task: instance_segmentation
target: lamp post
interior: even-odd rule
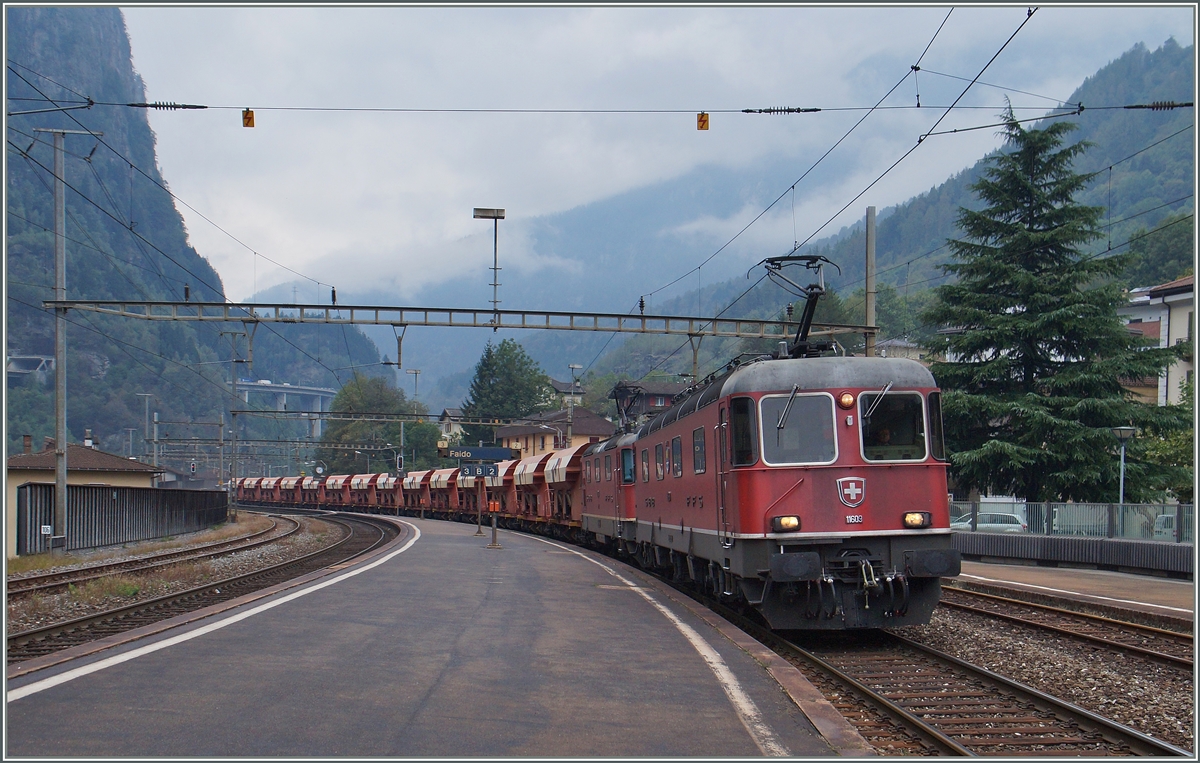
[[[1131,426],[1122,426],[1118,427],[1113,427],[1112,431],[1119,441],[1121,448],[1120,462],[1119,499],[1119,504],[1123,506],[1124,502],[1125,470],[1125,463],[1126,443],[1135,433],[1136,429]]]
[[[370,454],[357,450],[353,451],[357,455],[365,455],[367,464],[366,473],[370,474]]]
[[[406,373],[410,374],[414,376],[414,400],[419,397],[418,388],[419,375],[422,371],[419,369],[406,369]]]
[[[498,296],[498,270],[498,219],[505,219],[505,210],[490,208],[474,208],[473,213],[474,219],[492,219],[494,223],[494,251],[493,278],[493,307],[494,311],[493,324],[494,333],[498,330],[499,322],[498,307],[499,303]]]

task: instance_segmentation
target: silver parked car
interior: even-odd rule
[[[1015,533],[1028,532],[1028,526],[1022,518],[1016,514],[1004,513],[979,512],[976,530],[982,532],[1010,532]],[[971,531],[971,514],[966,514],[951,521],[951,529]]]

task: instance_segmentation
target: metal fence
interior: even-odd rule
[[[67,489],[67,519],[66,550],[91,548],[165,537],[200,530],[226,521],[228,513],[228,494],[223,491],[192,491],[126,487],[80,486],[70,485]],[[17,491],[17,555],[37,553],[49,550],[50,536],[42,531],[53,524],[55,485],[31,483],[19,487]]]
[[[1020,531],[1046,535],[1095,537],[1158,541],[1170,543],[1192,543],[1195,535],[1194,504],[1141,504],[1043,503],[951,502],[951,522],[958,520],[955,529],[966,531],[1003,532],[1010,528],[998,521],[989,521],[988,514],[1016,515],[1026,527]]]

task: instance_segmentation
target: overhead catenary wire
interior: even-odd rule
[[[268,256],[262,254],[228,231],[184,200],[176,195],[168,188],[151,175],[125,157],[118,151],[101,138],[97,137],[98,142],[148,180],[159,188],[171,198],[188,208],[206,222],[251,253],[255,256],[260,256],[275,265],[293,274],[310,281],[317,285],[327,285],[316,279],[279,262]],[[59,103],[46,95],[19,73],[14,71],[14,74],[42,96],[45,101],[52,103]],[[72,114],[66,114],[69,118],[81,127],[88,128]]]
[[[824,223],[813,231],[805,240],[793,248],[794,252],[808,243],[822,230],[830,224],[855,202],[887,175],[924,143],[925,136],[920,136],[915,144],[910,148],[861,191],[856,195]],[[959,100],[963,98],[973,85],[1016,37],[1036,12],[1037,8],[1029,8],[1024,20],[989,60],[951,105],[947,107],[930,129],[931,134],[955,107]]]
[[[183,271],[194,277],[202,284],[208,287],[216,293],[221,293],[221,289],[214,287],[197,274],[190,270],[136,231],[128,229],[121,220],[62,178],[65,187],[69,188],[82,199],[93,206],[106,216],[120,225],[155,251],[164,256]],[[275,335],[332,374],[339,383],[343,383],[340,375],[309,353],[302,347],[296,344],[268,324],[268,331]],[[27,158],[52,177],[55,177],[52,169],[46,168],[43,164],[27,154],[16,144],[9,140],[8,145]]]

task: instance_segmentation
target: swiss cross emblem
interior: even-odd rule
[[[864,499],[865,495],[865,479],[860,477],[845,477],[837,480],[838,492],[839,497],[842,503],[849,507],[853,508],[860,505]]]

